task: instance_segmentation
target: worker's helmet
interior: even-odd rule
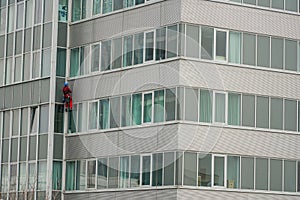
[[[66,82],[65,81],[64,86],[68,86],[68,82]]]

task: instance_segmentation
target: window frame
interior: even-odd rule
[[[152,166],[153,158],[152,153],[147,153],[149,154],[140,154],[140,185],[138,186],[143,187],[152,187]],[[150,166],[149,171],[150,175],[149,180],[149,185],[144,185],[142,184],[143,176],[143,159],[144,157],[148,157],[148,156],[150,157],[150,161],[149,166],[150,164],[149,168]]]
[[[227,155],[219,154],[212,154],[212,158],[211,156],[212,161],[210,162],[212,162],[211,181],[212,184],[211,185],[212,188],[227,188]],[[214,185],[215,173],[215,157],[219,157],[224,159],[224,163],[223,168],[224,169],[223,174],[224,172],[223,182],[224,186],[216,186]]]
[[[144,32],[143,31],[144,35],[143,41],[144,39],[143,46],[143,63],[141,63],[141,64],[155,61],[156,51],[155,52],[156,48],[156,30],[155,29],[153,30],[149,30]],[[150,34],[148,33],[153,33],[153,44],[152,55],[152,59],[150,60],[146,60],[147,53],[146,55],[147,47],[147,34]]]
[[[142,95],[142,105],[141,103],[142,107],[142,124],[152,124],[154,120],[154,89],[153,91],[143,92]],[[145,98],[144,97],[145,95],[149,95],[147,94],[151,94],[151,121],[149,122],[144,122],[145,119],[144,116],[145,111],[144,106],[145,106],[144,101]]]
[[[213,49],[214,47],[213,51],[214,61],[225,63],[228,63],[228,59],[229,53],[228,54],[229,48],[229,30],[222,29],[216,28],[214,28],[214,44]],[[226,33],[226,48],[225,46],[226,53],[224,61],[223,59],[218,59],[217,56],[217,32],[221,32]]]

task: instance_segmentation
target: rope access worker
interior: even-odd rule
[[[65,82],[64,85],[63,90],[62,88],[64,96],[63,101],[65,104],[65,110],[67,113],[68,109],[71,111],[72,111],[72,105],[73,107],[72,100],[72,95],[71,97],[72,90],[69,88],[68,83],[69,82]]]

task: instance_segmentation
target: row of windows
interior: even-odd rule
[[[17,4],[12,4],[5,7],[0,8],[0,35],[24,28],[30,27],[35,24],[39,24],[43,22],[47,22],[52,21],[53,9],[53,0],[29,0],[25,1],[18,1]]]
[[[222,63],[228,63],[257,66],[279,70],[300,71],[300,45],[299,41],[277,37],[238,32],[218,29],[210,27],[185,24],[177,24],[148,31],[113,39],[90,45],[71,49],[70,62],[70,77],[74,77],[100,71],[104,71],[125,68],[129,66],[176,57],[180,55],[192,58],[218,61]]]
[[[86,102],[75,104],[72,114],[70,114],[69,127],[69,132],[86,132],[87,130],[102,129],[107,129],[120,127],[133,126],[144,124],[155,123],[177,120],[183,120],[204,123],[210,123],[228,125],[292,131],[300,130],[299,124],[300,104],[297,100],[247,94],[216,91],[203,89],[178,87],[176,88],[151,91],[118,97],[113,97],[102,99],[98,101]]]
[[[12,193],[16,192],[20,192],[21,197],[25,191],[31,192],[38,191],[46,191],[47,171],[47,161],[40,161],[36,162],[31,162],[27,164],[25,163],[13,164],[7,165],[9,164],[1,164],[1,192],[3,196],[7,192]],[[52,183],[53,181],[52,190],[61,190],[62,170],[62,161],[53,161],[53,166]],[[27,194],[31,196],[33,194]],[[33,197],[28,199],[34,199]],[[25,199],[24,197],[20,199]],[[4,199],[2,195],[3,200]]]
[[[300,163],[294,160],[288,160],[267,158],[238,156],[200,153],[192,152],[169,152],[162,153],[135,155],[127,156],[105,157],[97,159],[70,161],[66,161],[66,190],[81,190],[92,189],[119,188],[126,188],[152,186],[168,186],[179,185],[239,189],[293,192],[299,191],[299,186],[297,182],[299,175],[299,169]]]
[[[76,21],[92,17],[92,15],[104,14],[119,10],[126,8],[128,8],[139,5],[144,4],[152,0],[92,0],[72,0],[72,21]]]
[[[290,12],[296,12],[294,13],[300,12],[300,1],[298,0],[228,0],[231,2],[239,3],[247,5],[258,6],[258,7],[274,9],[278,10],[282,10]],[[226,2],[228,2],[227,0]]]

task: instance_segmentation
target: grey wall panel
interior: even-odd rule
[[[186,125],[180,125],[178,132],[178,148],[184,150],[193,150],[198,151],[219,153],[232,154],[256,156],[267,157],[271,157],[293,159],[300,159],[300,146],[299,148],[300,137],[297,135],[269,132],[247,130],[228,128],[204,126]]]
[[[243,200],[258,200],[256,199],[265,200],[290,200],[299,199],[299,196],[295,195],[281,195],[262,193],[254,193],[234,192],[217,191],[201,190],[183,189],[179,189],[177,192],[177,199],[180,200],[193,199],[191,200],[201,199],[199,198],[206,200],[230,200],[234,199]]]
[[[174,125],[157,126],[138,128],[119,131],[111,131],[104,133],[100,133],[67,137],[66,142],[66,160],[75,159],[95,157],[100,157],[110,155],[136,154],[167,150],[171,151],[177,149],[177,143],[176,136],[178,131],[177,129],[178,125]]]
[[[257,33],[273,35],[297,39],[300,39],[300,28],[295,28],[300,26],[300,21],[298,15],[287,14],[283,14],[279,12],[273,11],[268,11],[261,9],[256,9],[243,6],[215,2],[211,1],[197,0],[182,0],[181,9],[181,21],[212,26],[229,29],[239,30]]]
[[[180,21],[180,0],[172,0],[170,1],[165,1],[127,10],[127,11],[117,13],[93,19],[79,23],[74,24],[70,26],[70,48],[90,43],[97,42],[101,40],[113,37],[131,33],[135,33],[155,27],[175,23]]]
[[[159,189],[155,190],[151,189],[152,190],[143,190],[123,191],[102,192],[97,193],[93,193],[89,192],[90,193],[76,194],[65,194],[65,200],[83,200],[81,199],[96,200],[100,199],[103,200],[122,199],[127,200],[139,200],[143,199],[148,200],[155,200],[159,199],[170,200],[176,199],[177,195],[177,189]]]
[[[207,87],[212,89],[234,91],[246,93],[260,94],[265,95],[282,97],[286,97],[298,99],[300,98],[300,76],[295,74],[281,72],[277,72],[264,70],[257,70],[244,67],[229,66],[224,65],[220,65],[209,63],[189,61],[181,61],[180,72],[180,84],[182,85],[198,87]]]

